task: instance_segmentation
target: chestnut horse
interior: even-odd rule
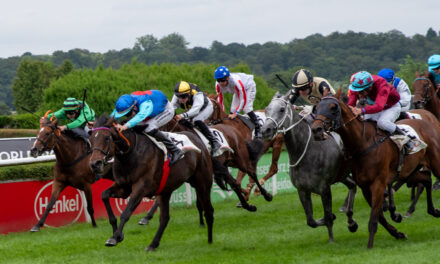
[[[90,160],[90,166],[94,171],[99,172],[103,169],[102,165],[108,155],[114,155],[115,160],[113,165],[113,169],[115,181],[113,185],[102,193],[102,199],[105,205],[114,234],[106,241],[105,246],[115,246],[124,239],[123,228],[133,212],[144,197],[158,197],[160,209],[160,224],[153,240],[146,250],[151,251],[155,250],[159,245],[161,238],[170,218],[169,213],[169,203],[172,192],[184,183],[189,182],[195,189],[207,223],[208,231],[208,243],[212,243],[212,230],[214,218],[214,211],[210,198],[213,170],[209,152],[198,137],[191,133],[183,132],[201,151],[188,151],[183,158],[168,168],[165,163],[169,163],[169,159],[164,161],[165,155],[162,150],[157,147],[150,138],[145,135],[130,130],[119,133],[114,126],[114,119],[102,115],[95,123],[91,137],[93,151]],[[108,198],[126,198],[130,195],[130,200],[121,215],[119,227]],[[167,179],[163,174],[169,169],[169,175]]]
[[[366,200],[371,208],[369,223],[369,239],[367,247],[372,249],[378,222],[393,236],[397,239],[407,239],[406,235],[387,222],[383,212],[384,191],[390,186],[396,176],[401,180],[407,182],[410,187],[421,182],[426,189],[428,209],[428,213],[436,217],[440,217],[440,211],[433,207],[431,188],[432,183],[430,175],[416,172],[423,166],[429,167],[436,177],[440,176],[440,140],[438,136],[440,129],[425,120],[411,119],[400,120],[396,123],[411,126],[428,146],[414,154],[404,156],[402,169],[398,173],[399,159],[399,151],[396,145],[389,139],[389,135],[378,131],[374,122],[364,122],[354,115],[346,104],[339,100],[341,91],[340,89],[335,97],[324,97],[319,104],[317,110],[317,116],[312,126],[313,132],[316,139],[323,139],[323,133],[327,130],[334,130],[340,134],[344,144],[346,154],[350,155],[354,180],[361,189]],[[390,198],[392,198],[392,192],[390,192]]]
[[[54,150],[56,158],[56,162],[54,168],[54,178],[52,188],[52,192],[50,200],[39,222],[29,231],[36,232],[40,230],[53,207],[60,194],[67,186],[71,186],[80,190],[84,191],[87,202],[87,210],[90,216],[93,228],[96,226],[94,215],[91,185],[96,181],[97,176],[90,168],[88,164],[91,152],[88,148],[86,142],[80,138],[67,135],[68,131],[62,133],[58,127],[56,118],[52,116],[51,120],[42,121],[40,130],[37,133],[35,142],[31,148],[30,152],[31,156],[36,157],[47,151]],[[102,174],[104,178],[113,179],[111,169]],[[43,119],[45,119],[50,111],[48,111]]]

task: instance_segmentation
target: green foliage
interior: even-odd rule
[[[26,114],[19,114],[7,116],[0,116],[0,128],[11,128],[30,129],[34,129],[39,128],[39,121],[38,117],[28,113],[24,113]]]
[[[8,138],[27,137],[35,137],[38,130],[36,129],[0,129],[0,138]],[[0,119],[1,121],[1,117],[0,115]],[[0,123],[0,127],[2,127],[1,125]]]
[[[215,93],[213,71],[220,65],[214,64],[205,64],[201,63],[192,65],[186,64],[179,65],[164,63],[160,65],[156,64],[148,66],[134,61],[130,64],[126,64],[118,70],[98,68],[97,70],[84,69],[75,71],[51,83],[50,87],[44,91],[44,102],[40,110],[43,112],[49,109],[54,111],[60,108],[65,98],[70,97],[74,97],[82,100],[84,88],[87,88],[87,94],[86,101],[95,111],[99,115],[102,113],[109,113],[113,110],[115,102],[120,95],[124,94],[128,94],[134,91],[155,89],[163,91],[171,101],[175,84],[182,80],[194,83],[200,86],[203,91],[210,93]],[[255,75],[255,79],[257,86],[257,98],[254,104],[254,109],[263,109],[269,102],[275,92],[269,88],[263,78]],[[229,69],[234,72],[251,72],[245,64],[241,64]],[[226,105],[230,104],[232,96],[226,98]]]
[[[19,165],[0,167],[0,181],[17,180],[29,179],[38,180],[45,180],[53,178],[53,170],[54,162],[47,162],[45,163],[40,163],[24,165]]]
[[[399,64],[399,69],[400,69],[397,73],[396,71],[396,76],[401,78],[407,83],[411,90],[412,90],[412,84],[414,80],[417,76],[416,77],[416,72],[423,73],[427,70],[427,63],[417,62],[413,60],[410,56],[407,56],[404,63],[403,64]]]

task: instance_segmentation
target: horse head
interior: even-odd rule
[[[414,104],[415,109],[424,109],[426,105],[435,95],[435,87],[432,82],[429,78],[429,73],[427,72],[423,74],[416,74],[416,79],[415,79],[413,84],[414,96],[413,100]]]
[[[218,96],[218,95],[213,94],[209,94],[208,97],[211,102],[213,106],[213,111],[211,115],[211,116],[208,117],[206,121],[209,123],[218,123],[220,122],[228,116],[226,112],[225,112],[223,108],[217,100]]]
[[[43,152],[53,150],[56,145],[61,135],[61,131],[57,125],[58,121],[53,115],[49,120],[47,117],[49,113],[53,112],[49,110],[46,113],[44,117],[40,119],[40,130],[37,132],[36,139],[30,150],[30,155],[35,158],[35,157],[40,156]]]
[[[288,94],[283,96],[278,91],[273,97],[271,101],[265,110],[266,119],[262,127],[262,132],[263,138],[268,139],[273,139],[277,134],[283,126],[284,127],[293,117],[294,111],[290,102],[288,98]]]
[[[324,132],[332,130],[335,131],[341,127],[341,121],[342,117],[341,110],[341,105],[346,106],[344,102],[340,100],[342,93],[342,89],[339,89],[335,97],[331,96],[327,96],[322,98],[316,109],[316,115],[315,120],[312,125],[312,129],[314,136],[315,140],[325,140]]]
[[[92,154],[89,163],[89,165],[95,173],[103,173],[105,163],[114,156],[115,152],[115,139],[119,138],[118,132],[114,126],[114,119],[109,117],[105,115],[101,115],[95,123],[93,127],[90,139],[92,146]]]

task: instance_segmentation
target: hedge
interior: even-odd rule
[[[55,162],[47,162],[43,163],[37,163],[33,164],[19,165],[0,167],[0,181],[17,180],[25,180],[29,179],[36,180],[47,180],[52,179],[54,175],[53,173],[53,169]]]

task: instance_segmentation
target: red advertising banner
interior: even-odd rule
[[[28,231],[38,222],[44,211],[50,199],[52,188],[52,181],[28,181],[22,182],[0,183],[0,198],[2,202],[0,205],[0,233],[4,234],[9,232]],[[56,227],[79,222],[88,222],[90,219],[87,212],[85,196],[83,192],[71,187],[67,187],[60,195],[46,220],[45,225]],[[112,185],[112,181],[108,180],[100,180],[92,185],[93,197],[93,203],[95,219],[102,218],[107,218],[107,213],[101,198],[101,193]],[[111,197],[110,201],[114,214],[119,217],[130,199],[112,199]],[[149,210],[154,202],[145,197],[133,214],[143,213]]]

